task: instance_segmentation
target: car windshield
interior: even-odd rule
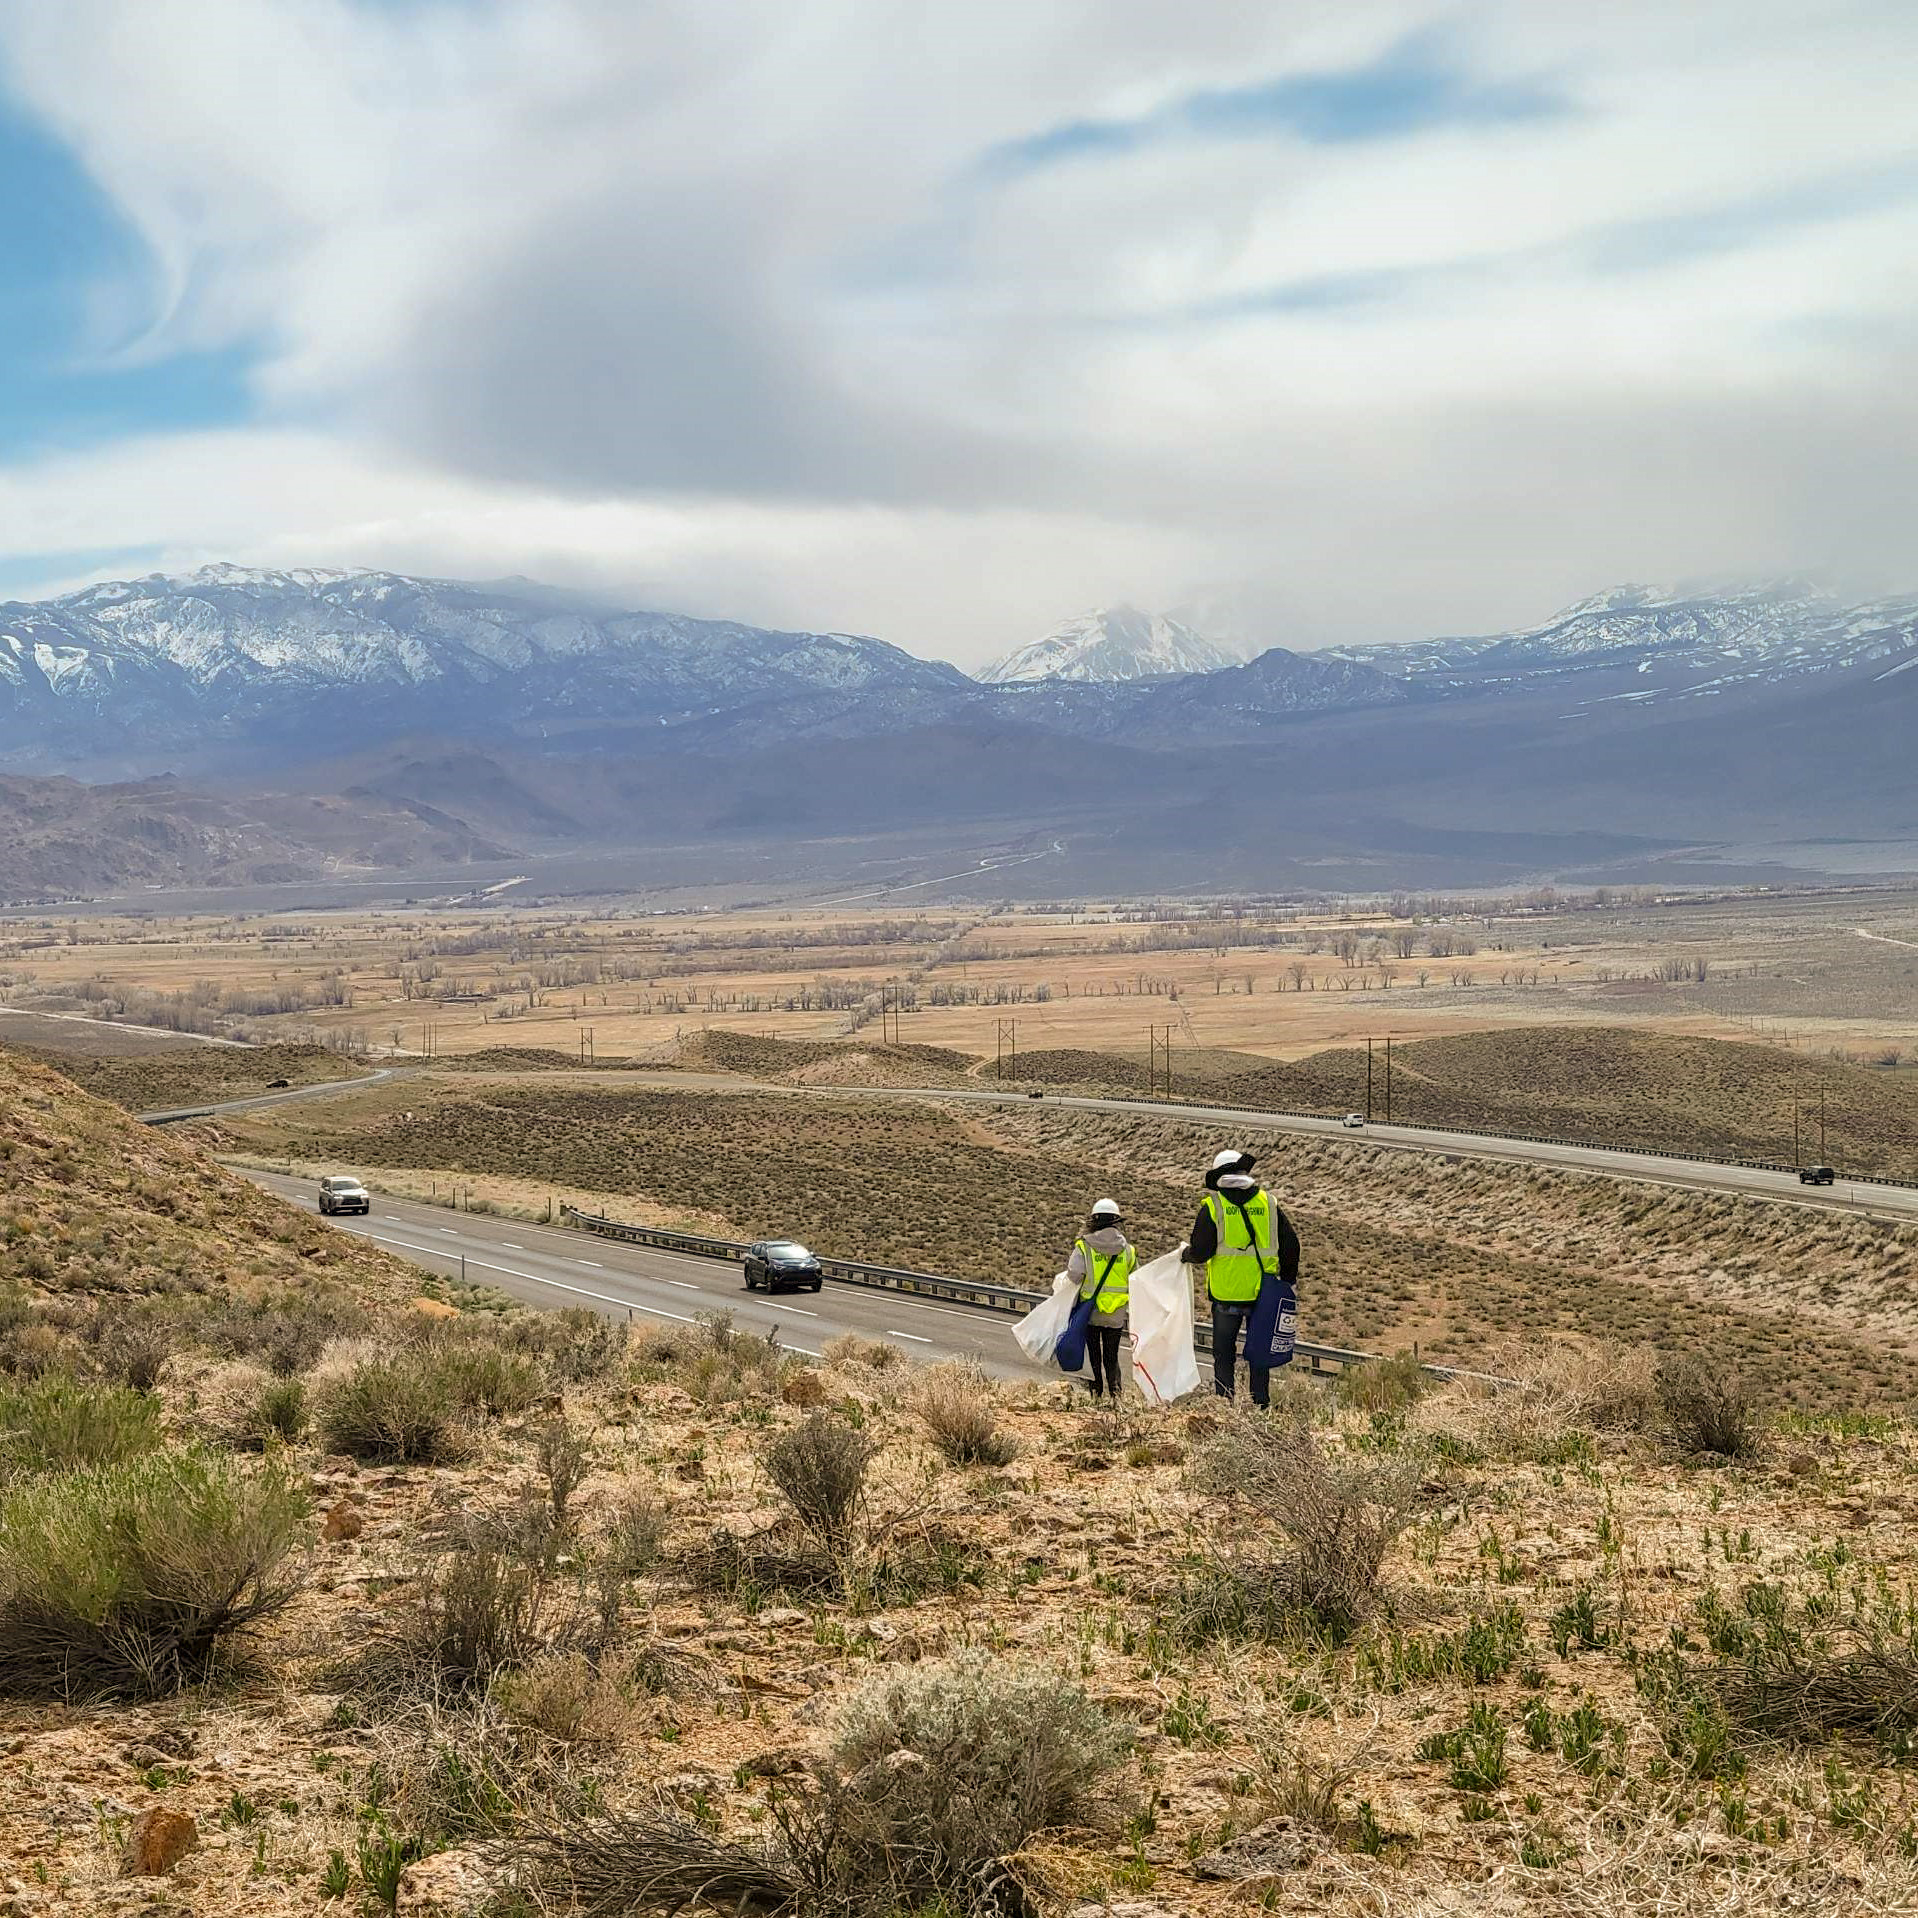
[[[768,1257],[783,1260],[806,1260],[812,1256],[807,1248],[796,1242],[770,1242],[766,1248]]]

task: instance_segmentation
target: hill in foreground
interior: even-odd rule
[[[370,1299],[402,1298],[419,1289],[412,1269],[365,1242],[326,1230],[302,1212],[49,1069],[14,1052],[0,1050],[0,1278],[40,1294],[153,1295],[283,1287],[350,1286]]]

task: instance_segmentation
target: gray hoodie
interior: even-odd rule
[[[1125,1251],[1129,1242],[1120,1227],[1109,1226],[1082,1233],[1068,1260],[1067,1275],[1081,1287],[1087,1276],[1087,1266],[1083,1248],[1088,1244],[1097,1257],[1094,1275],[1104,1272],[1105,1259]],[[1089,1321],[1092,1326],[1126,1328],[1129,1318],[1129,1307],[1110,1314],[1095,1310]]]

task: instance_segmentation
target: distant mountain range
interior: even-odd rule
[[[1462,695],[1536,686],[1551,677],[1626,666],[1647,681],[1632,697],[1652,697],[1675,689],[1698,694],[1882,664],[1895,668],[1913,660],[1918,643],[1918,594],[1850,604],[1801,579],[1709,592],[1626,585],[1581,601],[1536,628],[1490,636],[1337,648],[1316,656],[1371,666],[1433,691]]]
[[[982,684],[1006,686],[1054,682],[1124,682],[1146,678],[1213,671],[1241,663],[1243,650],[1206,636],[1168,615],[1142,613],[1126,605],[1085,613],[989,665],[976,676]]]
[[[221,566],[0,607],[0,767],[122,781],[102,788],[18,777],[0,789],[0,884],[8,895],[521,859],[561,848],[672,846],[700,866],[703,850],[989,825],[1000,838],[1069,844],[1089,887],[1314,883],[1323,871],[1401,885],[1598,870],[1701,846],[1751,847],[1918,840],[1918,596],[1848,603],[1799,580],[1707,591],[1617,587],[1522,632],[1259,656],[1198,671],[1157,670],[1213,644],[1177,621],[1114,609],[1076,621],[998,664],[991,684],[879,641],[621,610],[525,581],[479,584],[378,573],[269,572]]]

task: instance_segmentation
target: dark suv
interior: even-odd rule
[[[786,1239],[756,1242],[748,1248],[743,1260],[746,1289],[762,1287],[770,1292],[786,1287],[822,1290],[823,1274],[819,1259],[802,1245]]]
[[[1799,1169],[1798,1176],[1800,1183],[1807,1185],[1829,1186],[1834,1184],[1836,1176],[1834,1168],[1827,1166],[1807,1166]]]

